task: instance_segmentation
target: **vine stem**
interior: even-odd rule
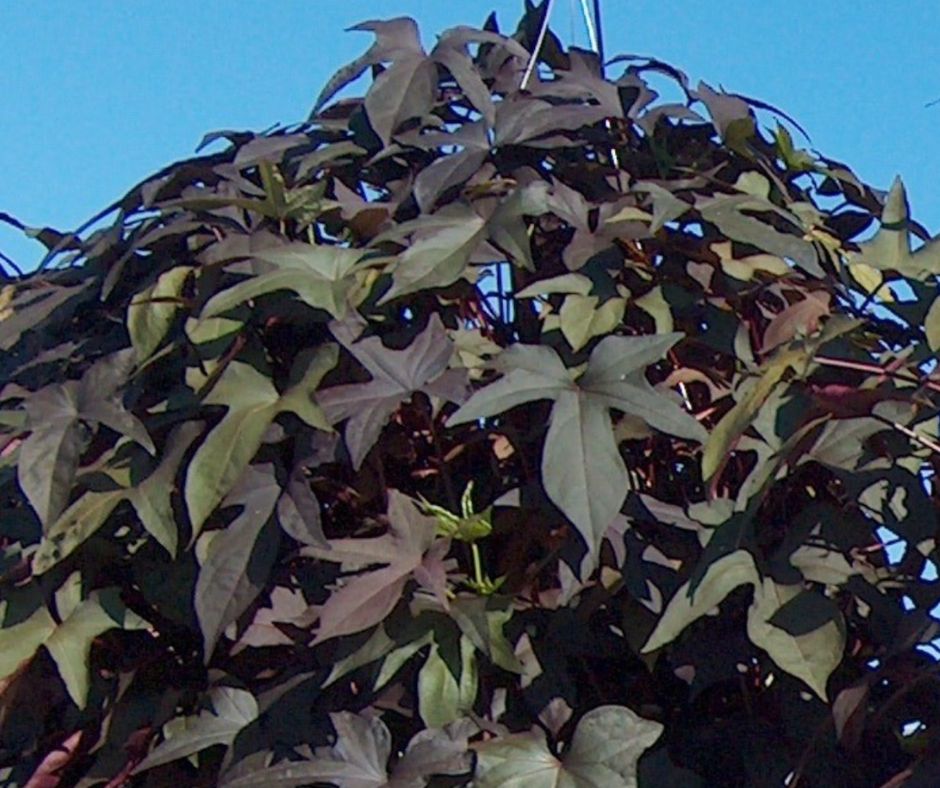
[[[814,360],[823,365],[871,373],[876,373],[882,376],[913,383],[923,386],[934,391],[940,392],[940,383],[905,373],[895,371],[877,365],[832,358],[816,356]]]
[[[520,90],[525,90],[528,83],[535,69],[540,51],[542,47],[548,30],[549,22],[555,0],[548,0],[546,8],[535,45],[532,51],[520,84]]]

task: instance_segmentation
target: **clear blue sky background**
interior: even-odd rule
[[[49,225],[65,230],[76,226],[154,170],[191,154],[205,131],[227,128],[261,130],[273,124],[302,120],[329,74],[370,45],[371,34],[342,32],[349,25],[368,19],[410,15],[419,20],[426,45],[438,31],[457,24],[481,25],[490,9],[496,11],[503,31],[514,30],[523,0],[269,0],[160,0],[152,3],[106,0],[1,0],[0,11],[0,208],[30,225]],[[940,95],[940,5],[930,1],[894,3],[863,0],[792,0],[786,3],[758,3],[751,0],[603,0],[607,55],[625,52],[654,55],[684,69],[692,77],[775,104],[795,117],[811,134],[813,146],[832,158],[843,160],[874,185],[887,188],[896,173],[905,178],[915,216],[933,232],[940,231],[940,150],[937,145],[940,106],[924,107]],[[556,0],[552,26],[563,39],[587,46],[578,0]],[[43,247],[0,227],[0,249],[27,268],[39,261]]]

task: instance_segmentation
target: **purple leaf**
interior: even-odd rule
[[[339,385],[318,392],[317,399],[332,424],[348,419],[345,435],[354,466],[358,468],[378,438],[390,415],[415,392],[424,390],[447,377],[445,371],[454,348],[438,316],[432,316],[425,330],[405,349],[398,351],[386,348],[378,336],[355,341],[364,326],[362,319],[351,315],[347,320],[331,322],[330,328],[334,335],[360,362],[374,378],[368,383]],[[457,372],[460,379],[458,386],[450,386],[449,394],[455,395],[465,380],[465,373]]]

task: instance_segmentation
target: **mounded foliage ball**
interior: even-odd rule
[[[516,32],[455,27],[425,52],[412,19],[362,23],[375,42],[329,81],[308,122],[263,134],[224,132],[206,138],[214,151],[170,166],[141,183],[110,208],[114,224],[89,234],[41,235],[54,248],[35,274],[6,278],[0,291],[0,600],[0,768],[6,785],[437,786],[859,786],[936,784],[938,684],[931,641],[936,634],[936,499],[940,247],[910,217],[900,181],[886,194],[863,184],[846,165],[801,148],[795,123],[763,103],[710,87],[655,59],[616,58],[608,64],[549,35],[533,56],[547,7],[530,5]],[[365,97],[345,98],[361,75]]]

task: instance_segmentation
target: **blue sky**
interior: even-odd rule
[[[370,45],[369,33],[344,33],[342,29],[365,19],[410,15],[419,21],[426,44],[441,30],[457,24],[480,25],[490,10],[496,11],[503,30],[513,30],[522,8],[522,0],[347,0],[343,3],[320,0],[162,0],[149,4],[113,0],[6,0],[0,4],[0,92],[6,109],[0,116],[0,208],[30,225],[49,225],[65,230],[81,223],[150,172],[192,153],[205,131],[227,128],[256,130],[304,119],[320,87],[334,70]],[[811,134],[813,147],[848,164],[873,185],[887,188],[896,173],[905,179],[915,216],[933,232],[940,232],[940,150],[935,146],[940,120],[940,106],[924,107],[940,96],[938,6],[933,2],[876,3],[865,0],[792,0],[786,4],[733,0],[603,0],[607,56],[625,52],[658,56],[685,70],[689,76],[775,104],[795,117]],[[563,39],[587,46],[578,0],[555,0],[552,26]],[[43,248],[0,226],[0,249],[26,268],[36,264]]]

